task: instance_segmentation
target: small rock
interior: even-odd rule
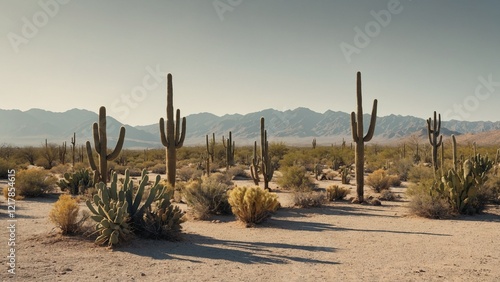
[[[142,276],[146,276],[146,274],[142,272],[139,274]]]
[[[371,202],[372,205],[375,206],[380,206],[382,205],[380,200],[376,199],[373,199]]]

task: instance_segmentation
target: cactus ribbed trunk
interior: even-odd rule
[[[177,108],[176,114],[175,125],[174,122],[173,95],[172,74],[167,74],[167,105],[166,110],[167,114],[166,127],[166,133],[165,130],[165,122],[163,118],[160,118],[159,124],[160,128],[160,136],[162,144],[166,147],[166,159],[167,161],[166,166],[167,182],[173,187],[175,187],[176,169],[176,150],[183,146],[186,130],[186,120],[184,116],[182,119],[182,130],[181,126],[180,110]]]
[[[229,131],[229,135],[227,140],[226,141],[223,135],[222,138],[222,142],[226,152],[226,170],[228,170],[230,166],[233,166],[234,164],[234,157],[235,147],[235,143],[236,142],[232,141],[232,133],[233,132]]]
[[[357,199],[359,203],[364,202],[364,143],[369,142],[372,138],[374,134],[375,126],[376,122],[377,104],[377,99],[374,100],[369,128],[367,134],[363,137],[364,132],[363,119],[362,99],[361,82],[361,74],[359,71],[357,74],[357,113],[353,112],[351,114],[351,123],[353,139],[356,145],[355,156],[355,168]]]
[[[125,135],[125,128],[122,126],[120,129],[119,137],[116,145],[114,150],[109,154],[107,154],[107,143],[106,120],[106,108],[102,106],[99,111],[99,123],[93,123],[93,132],[94,144],[95,150],[98,155],[99,163],[99,167],[96,166],[92,153],[91,145],[89,141],[86,142],[87,153],[89,161],[90,166],[94,171],[94,180],[102,182],[106,184],[108,180],[107,175],[108,174],[107,167],[107,161],[113,160],[117,158],[123,146]]]
[[[440,113],[437,120],[436,116],[437,114],[435,110],[434,112],[434,121],[430,117],[427,121],[427,125],[428,135],[429,142],[432,147],[432,159],[434,171],[438,171],[437,155],[437,151],[439,147],[442,143],[442,135],[440,135],[441,124],[441,120]]]
[[[263,175],[264,185],[264,189],[269,190],[270,190],[269,185],[274,173],[274,169],[272,166],[271,160],[269,154],[269,143],[267,140],[267,130],[265,130],[265,121],[264,117],[261,117],[261,171]]]

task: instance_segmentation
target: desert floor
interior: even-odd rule
[[[483,215],[475,216],[464,216],[450,220],[432,220],[409,216],[405,197],[395,202],[382,202],[382,206],[371,206],[339,202],[329,203],[320,208],[301,209],[288,207],[290,194],[278,191],[283,208],[264,223],[255,228],[246,228],[231,216],[219,216],[210,221],[188,221],[183,224],[183,241],[171,242],[138,239],[114,250],[94,245],[92,240],[80,237],[62,237],[48,220],[48,214],[52,205],[57,199],[57,194],[42,198],[25,200],[16,202],[16,276],[9,276],[7,272],[7,261],[9,232],[4,198],[1,201],[1,227],[0,238],[4,238],[0,248],[5,263],[0,276],[2,281],[103,281],[383,281],[500,281],[500,210],[498,206],[490,206]],[[404,195],[404,188],[396,188],[394,192]]]

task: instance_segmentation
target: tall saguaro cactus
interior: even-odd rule
[[[71,142],[72,158],[72,165],[74,168],[75,162],[75,154],[76,138],[76,132],[74,132],[72,139],[71,137]]]
[[[206,135],[206,148],[207,152],[206,165],[207,176],[211,175],[210,174],[210,159],[213,163],[214,162],[215,148],[215,133],[213,133],[211,142],[209,139],[208,135]]]
[[[439,113],[438,118],[437,120],[436,116],[437,114],[435,110],[434,113],[434,120],[430,119],[432,118],[427,119],[427,127],[429,142],[432,147],[432,158],[434,171],[438,171],[437,156],[437,151],[439,147],[442,143],[442,135],[440,135],[441,123],[441,117]]]
[[[364,144],[372,139],[375,129],[377,109],[377,99],[374,100],[371,117],[369,128],[367,133],[364,137],[362,100],[361,79],[361,73],[357,71],[357,113],[353,112],[351,114],[351,125],[353,140],[356,144],[355,159],[355,166],[356,170],[355,174],[356,178],[357,194],[357,201],[361,204],[364,200]]]
[[[91,167],[94,172],[94,179],[106,183],[107,181],[107,161],[113,160],[117,158],[123,146],[125,135],[125,128],[122,126],[120,129],[119,137],[115,148],[109,155],[107,152],[107,143],[106,120],[106,108],[102,106],[99,111],[99,118],[98,123],[93,123],[93,134],[95,150],[98,155],[99,159],[99,167],[96,166],[92,153],[90,141],[86,141],[86,146],[89,163]]]
[[[269,144],[267,140],[267,130],[265,130],[265,120],[262,116],[260,121],[261,123],[261,170],[263,177],[264,183],[264,187],[266,190],[270,190],[269,185],[274,173],[274,167],[272,166],[271,159],[269,155]]]
[[[223,135],[222,138],[222,142],[226,152],[226,170],[229,169],[230,166],[234,165],[234,164],[235,142],[232,139],[232,133],[230,130],[229,133],[228,139],[225,139]]]
[[[167,110],[166,132],[165,131],[165,123],[163,118],[160,118],[159,124],[160,128],[160,136],[162,144],[166,147],[166,153],[167,165],[166,163],[167,180],[169,184],[175,187],[176,169],[176,150],[182,147],[185,138],[186,130],[186,120],[184,116],[182,119],[182,129],[181,126],[180,110],[178,108],[176,112],[175,126],[174,123],[173,97],[172,74],[167,74],[167,105],[166,112]]]

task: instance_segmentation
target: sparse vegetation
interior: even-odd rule
[[[375,171],[367,177],[366,182],[367,184],[373,188],[373,190],[379,193],[383,190],[385,190],[389,189],[390,185],[391,178],[387,175],[386,171],[382,169],[380,169]]]
[[[190,208],[189,212],[194,218],[203,220],[211,217],[211,215],[220,214],[231,214],[231,209],[228,200],[227,194],[229,187],[226,176],[219,173],[215,173],[208,177],[204,176],[199,180],[195,180],[188,183],[183,191],[183,195],[187,203]]]
[[[277,180],[277,183],[284,188],[291,189],[295,191],[310,191],[314,186],[314,184],[308,175],[304,167],[295,166],[291,166],[283,169],[282,173],[282,177]]]
[[[323,192],[310,191],[306,192],[300,191],[296,191],[293,193],[294,199],[294,205],[298,207],[305,208],[315,207],[319,207],[326,202],[327,199],[325,193]]]
[[[82,224],[86,220],[85,216],[78,220],[79,212],[79,202],[77,198],[73,198],[69,195],[63,193],[55,204],[49,214],[49,218],[51,222],[55,224],[61,230],[63,235],[71,234],[75,234],[81,231]]]

